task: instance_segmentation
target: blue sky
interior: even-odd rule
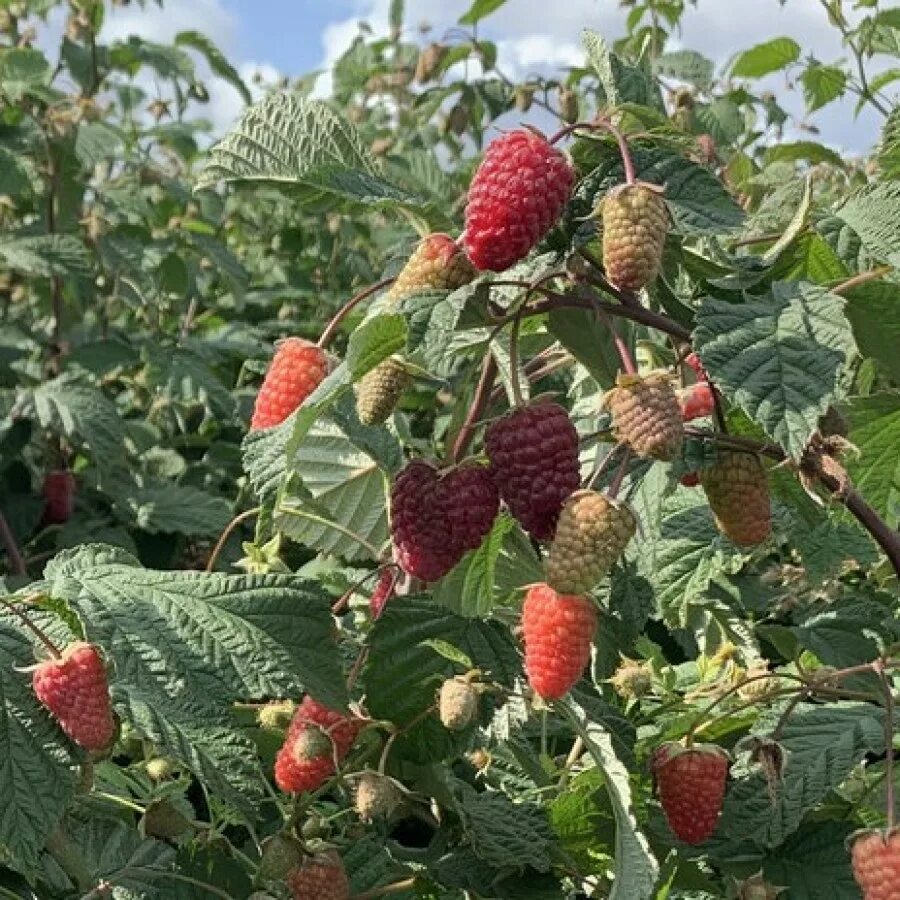
[[[134,32],[153,40],[169,41],[179,30],[194,28],[210,35],[248,80],[257,69],[270,81],[280,73],[294,76],[329,67],[356,33],[359,18],[371,21],[379,34],[386,28],[390,0],[166,0],[164,10],[150,4],[142,10],[136,4],[116,9],[107,21],[104,37],[121,37]],[[697,8],[690,7],[684,18],[682,32],[670,49],[685,47],[701,51],[714,60],[719,70],[736,51],[783,34],[797,39],[807,53],[828,64],[846,56],[838,34],[828,25],[818,0],[699,0]],[[617,0],[567,0],[554,6],[550,17],[546,0],[509,0],[487,20],[485,34],[498,42],[500,66],[514,78],[538,69],[547,73],[564,71],[565,67],[583,62],[579,33],[588,25],[611,40],[623,34],[625,13]],[[830,106],[815,115],[812,122],[821,129],[819,139],[840,151],[862,152],[876,143],[882,119],[872,111],[854,119],[852,99]],[[440,37],[468,8],[472,0],[406,0],[407,26],[413,34],[418,23],[427,18],[433,26],[432,36]],[[241,105],[237,93],[223,84],[210,84],[212,99],[205,112],[219,132],[226,130],[240,113]],[[757,84],[758,90],[772,89],[798,119],[802,117],[802,92],[798,86],[788,90],[782,73]],[[786,136],[791,140],[809,137],[796,128]],[[328,82],[322,81],[318,90],[327,92]]]

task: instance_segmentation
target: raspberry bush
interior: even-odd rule
[[[584,32],[584,65],[516,82],[491,39],[491,12],[518,0],[475,0],[448,35],[417,33],[394,0],[388,36],[362,31],[335,67],[331,97],[311,100],[309,80],[250,86],[205,35],[186,30],[165,46],[140,36],[108,40],[108,15],[125,0],[0,1],[0,573],[0,896],[17,898],[528,900],[898,899],[895,700],[900,663],[898,502],[900,278],[900,114],[892,102],[900,21],[877,0],[821,3],[848,59],[826,65],[785,36],[735,54],[724,67],[675,45],[684,2],[622,2],[623,39]],[[885,122],[858,161],[813,140],[817,111],[847,95]],[[213,79],[227,81],[248,105],[228,135],[208,135],[202,113]],[[807,102],[804,140],[782,139],[791,118],[760,80],[777,73]]]

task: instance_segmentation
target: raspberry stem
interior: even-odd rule
[[[474,433],[474,427],[481,415],[489,400],[490,391],[497,374],[497,367],[489,343],[484,358],[478,384],[466,418],[458,433],[451,452],[451,460],[456,463],[463,457]]]
[[[27,568],[24,560],[13,533],[2,511],[0,511],[0,538],[7,553],[12,574],[19,576],[27,576]]]
[[[634,184],[636,179],[634,165],[627,142],[621,131],[606,118],[600,118],[593,122],[579,122],[565,127],[552,136],[548,142],[552,145],[575,131],[579,129],[594,130],[605,130],[614,137],[618,145],[624,168],[625,181],[629,185]]]
[[[885,748],[886,752],[885,775],[885,795],[887,811],[887,830],[891,831],[895,825],[894,800],[893,764],[894,761],[893,742],[894,699],[891,682],[888,676],[886,664],[884,659],[879,659],[871,665],[881,680],[885,696]]]
[[[358,304],[392,283],[395,278],[386,278],[360,291],[349,300],[336,312],[323,331],[317,343],[321,349],[326,349],[330,344],[343,320]]]
[[[63,655],[58,647],[41,628],[33,622],[19,609],[9,600],[3,598],[0,602],[12,613],[21,620],[23,624],[47,649],[53,658],[58,659]]]
[[[256,507],[247,510],[233,518],[223,531],[208,559],[205,571],[209,573],[213,572],[219,555],[228,539],[235,529],[242,523],[260,512],[261,507]]]
[[[626,448],[623,458],[620,463],[614,476],[612,481],[607,490],[607,494],[610,499],[615,499],[621,486],[628,468],[631,455],[630,451]]]
[[[525,405],[519,379],[519,339],[521,323],[522,304],[517,309],[513,319],[510,337],[510,379],[514,405],[517,409]]]

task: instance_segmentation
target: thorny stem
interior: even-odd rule
[[[62,654],[58,647],[44,631],[32,621],[19,609],[10,601],[4,598],[0,598],[0,602],[13,614],[20,620],[23,624],[47,649],[53,658],[59,659]]]
[[[234,518],[225,528],[217,542],[207,562],[205,570],[208,574],[214,570],[217,560],[227,541],[235,529],[245,521],[257,515],[260,511],[260,507],[255,507],[240,514]]]
[[[28,576],[27,567],[12,531],[4,514],[0,510],[0,537],[9,559],[9,565],[11,573],[18,576]]]
[[[615,138],[622,158],[626,183],[632,185],[636,180],[634,164],[626,139],[620,130],[607,119],[603,118],[593,122],[579,122],[565,127],[556,133],[549,141],[551,145],[556,143],[563,138],[579,129],[592,130],[605,130]]]
[[[585,488],[589,490],[593,488],[601,474],[606,470],[620,448],[625,446],[622,444],[616,444],[606,455],[586,483]]]
[[[486,350],[478,383],[466,418],[455,440],[451,454],[451,460],[456,463],[462,458],[473,437],[475,424],[480,418],[488,402],[491,388],[497,373],[497,366],[489,345]]]
[[[612,338],[626,374],[633,375],[637,373],[637,368],[631,353],[621,336],[612,324],[608,315],[604,310],[597,308],[597,315],[609,332]]]
[[[572,768],[584,751],[585,747],[583,738],[579,734],[576,738],[565,761],[560,779],[557,788],[561,791],[565,788],[571,773]]]
[[[894,827],[895,819],[895,812],[893,770],[894,755],[893,744],[894,700],[891,681],[887,673],[884,661],[880,659],[873,663],[873,668],[879,676],[883,686],[885,697],[885,741],[886,761],[885,765],[887,820],[887,830],[890,831]]]
[[[830,288],[830,292],[835,294],[842,295],[856,287],[874,280],[880,279],[894,271],[893,267],[888,265],[884,265],[856,275],[839,283],[835,287]]]
[[[395,278],[386,278],[362,290],[345,303],[335,314],[327,325],[317,343],[320,348],[327,349],[344,319],[357,305],[393,282]]]

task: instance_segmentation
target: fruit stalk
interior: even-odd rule
[[[885,748],[886,754],[885,777],[885,792],[887,820],[887,831],[889,832],[893,829],[895,822],[895,811],[893,770],[894,700],[891,681],[887,673],[887,668],[882,658],[872,664],[882,683],[885,696]]]
[[[479,379],[467,416],[454,442],[451,454],[451,462],[458,462],[462,459],[472,439],[475,425],[488,403],[490,391],[497,374],[497,365],[489,346],[485,354]]]
[[[58,647],[41,628],[34,623],[20,610],[11,602],[3,598],[0,602],[21,621],[26,628],[33,633],[36,638],[43,644],[54,659],[60,658],[62,654]]]
[[[2,511],[0,511],[0,537],[9,559],[9,564],[12,574],[19,576],[27,576],[27,568],[23,557],[14,536]]]
[[[321,349],[327,349],[344,319],[357,305],[393,282],[395,278],[386,278],[360,291],[349,300],[336,312],[323,331],[317,343]]]

